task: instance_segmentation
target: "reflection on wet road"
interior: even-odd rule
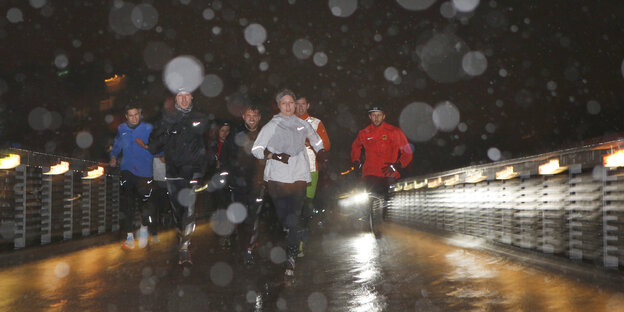
[[[370,233],[348,230],[333,231],[326,229],[312,237],[304,258],[297,263],[297,279],[292,283],[284,283],[282,267],[270,260],[271,249],[280,242],[265,237],[259,250],[260,256],[255,266],[245,268],[236,242],[231,249],[223,248],[208,224],[198,227],[195,237],[194,267],[187,269],[179,268],[174,252],[175,236],[172,231],[161,235],[161,243],[146,249],[123,253],[117,242],[0,270],[0,311],[307,311],[624,311],[624,295],[621,291],[585,283],[575,278],[542,271],[504,257],[476,250],[449,245],[432,235],[396,225],[385,224],[382,239],[375,239]]]

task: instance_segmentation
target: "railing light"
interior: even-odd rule
[[[454,176],[444,181],[444,185],[447,186],[452,186],[458,184],[460,180],[459,175],[454,175]]]
[[[403,190],[406,191],[413,189],[413,186],[415,186],[411,183],[406,182],[403,187]]]
[[[20,165],[21,161],[19,160],[21,159],[19,155],[15,154],[9,154],[8,156],[1,158],[0,159],[0,169],[12,169]]]
[[[104,168],[100,166],[99,166],[95,169],[91,170],[87,172],[87,176],[81,178],[84,179],[95,179],[103,175],[104,173]]]
[[[538,168],[539,174],[544,175],[551,175],[560,173],[566,170],[568,166],[560,167],[559,164],[559,160],[557,159],[552,159],[546,163],[539,166]]]
[[[613,153],[608,155],[603,156],[603,163],[604,167],[613,168],[624,166],[624,149],[620,149]]]
[[[441,185],[442,183],[442,178],[440,177],[432,181],[428,182],[427,186],[429,187],[427,188],[435,188]]]
[[[59,164],[51,166],[49,171],[42,174],[49,175],[57,175],[62,174],[68,171],[69,169],[69,163],[65,161],[61,161]]]
[[[427,179],[423,180],[423,181],[419,183],[415,180],[413,183],[414,189],[419,189],[427,185],[428,184],[428,180]]]
[[[511,179],[519,175],[518,174],[518,173],[513,170],[514,169],[513,166],[508,166],[503,169],[503,170],[496,172],[496,179],[501,180]]]
[[[482,171],[478,170],[480,171],[473,171],[466,174],[465,182],[468,183],[477,183],[482,181],[486,179],[488,177],[484,175],[483,175]]]

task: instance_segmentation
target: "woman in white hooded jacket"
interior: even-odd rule
[[[299,221],[305,195],[307,183],[311,181],[309,161],[305,146],[306,138],[317,153],[317,157],[322,159],[326,157],[321,138],[309,123],[295,116],[295,94],[291,91],[286,89],[279,92],[276,97],[276,101],[280,110],[279,114],[275,115],[261,130],[252,148],[252,154],[259,159],[267,159],[264,174],[264,180],[267,181],[268,191],[273,201],[279,220],[287,230],[287,248],[286,275],[294,275],[295,263],[300,238]]]

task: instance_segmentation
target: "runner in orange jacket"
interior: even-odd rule
[[[369,110],[369,116],[371,124],[359,132],[357,137],[352,144],[351,161],[355,167],[359,166],[363,162],[360,158],[362,149],[364,149],[364,159],[362,169],[362,176],[370,190],[379,194],[384,194],[388,191],[388,186],[396,181],[401,176],[399,170],[406,167],[412,160],[412,151],[410,145],[401,129],[384,122],[386,115],[380,107],[374,107]]]

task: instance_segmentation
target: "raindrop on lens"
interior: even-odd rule
[[[50,112],[45,108],[41,107],[37,107],[30,111],[28,117],[28,121],[29,125],[32,129],[41,131],[47,129],[52,123],[52,116]]]
[[[488,158],[493,161],[497,161],[500,160],[501,156],[501,153],[499,149],[494,147],[488,149],[487,154]]]
[[[12,8],[8,10],[6,16],[7,20],[12,23],[16,23],[23,22],[23,14],[21,10],[17,8]]]
[[[110,10],[108,19],[109,25],[114,32],[120,35],[131,35],[137,32],[138,28],[134,24],[132,20],[132,13],[135,7],[133,4],[125,2],[118,2],[118,5],[114,5]]]
[[[206,20],[211,20],[215,17],[215,13],[212,9],[208,8],[203,11],[203,18]]]
[[[322,293],[318,292],[314,292],[308,296],[308,297],[307,301],[309,309],[314,312],[321,312],[326,311],[327,307],[327,298]]]
[[[45,0],[29,0],[30,5],[34,8],[38,9],[42,7],[46,4],[47,1]]]
[[[224,287],[231,283],[233,276],[233,271],[230,265],[224,262],[217,262],[211,267],[210,272],[210,278],[213,283],[218,286]]]
[[[462,122],[462,123],[459,124],[458,127],[457,127],[460,132],[465,132],[469,129],[468,128],[467,124],[466,124]]]
[[[454,104],[448,101],[446,101],[439,104],[434,108],[432,116],[434,123],[439,130],[449,132],[454,130],[457,126],[460,120],[460,115],[459,111]]]
[[[485,56],[482,52],[478,51],[473,51],[465,54],[462,59],[462,67],[464,71],[468,74],[472,76],[477,76],[482,74],[487,68],[487,60]]]
[[[384,72],[384,76],[386,80],[393,82],[399,79],[399,75],[398,70],[394,67],[390,66],[392,67],[387,67]]]
[[[142,3],[133,8],[131,15],[131,19],[135,27],[142,30],[148,30],[154,27],[158,22],[158,16],[159,18],[158,12],[154,7],[146,3]]]
[[[284,249],[278,246],[271,248],[270,253],[270,259],[272,262],[276,264],[280,264],[286,261],[286,253]]]
[[[61,54],[56,56],[54,62],[56,67],[60,69],[63,69],[68,66],[68,61],[69,63],[67,56],[63,54]]]
[[[267,38],[267,34],[266,30],[261,24],[253,23],[246,27],[244,33],[245,40],[252,46],[257,46],[261,45],[265,42]]]
[[[437,132],[437,128],[434,123],[433,118],[433,108],[428,104],[420,102],[413,102],[415,103],[408,104],[402,111],[399,118],[399,123],[400,127],[408,138],[412,141],[423,142],[430,140]]]
[[[311,42],[305,39],[298,39],[293,43],[292,50],[295,56],[299,59],[306,59],[310,57],[312,55],[313,51],[313,46]]]
[[[437,1],[435,0],[397,0],[397,4],[398,3],[404,8],[409,10],[416,11],[424,10],[428,8],[434,3]]]
[[[92,145],[93,141],[93,137],[89,132],[85,131],[80,131],[76,136],[76,143],[80,148],[85,149],[89,148]]]
[[[256,301],[257,293],[255,291],[251,290],[247,292],[246,297],[246,301],[249,303],[255,303]]]
[[[333,15],[339,17],[349,17],[354,13],[357,8],[358,3],[357,0],[329,0],[328,5]]]
[[[592,115],[596,115],[600,113],[601,109],[601,107],[600,103],[594,100],[590,100],[587,104],[587,109],[588,113]]]
[[[165,67],[163,74],[163,81],[171,92],[175,94],[181,89],[184,89],[185,91],[192,92],[199,87],[204,79],[204,71],[203,64],[193,56],[178,56],[169,62]]]
[[[262,71],[264,71],[268,70],[269,66],[269,64],[267,62],[263,61],[259,63],[259,69]]]
[[[448,19],[453,18],[456,14],[457,13],[455,8],[452,3],[448,2],[444,2],[440,7],[440,12],[442,16]]]
[[[55,275],[59,278],[63,278],[67,276],[69,274],[70,270],[70,266],[65,262],[60,262],[55,266],[54,271]]]
[[[195,196],[194,191],[190,188],[184,188],[179,191],[177,195],[177,199],[178,203],[184,206],[189,206],[195,198]]]
[[[283,298],[281,297],[277,299],[276,305],[279,311],[284,311],[288,309],[287,305],[287,301]]]
[[[479,4],[480,0],[452,0],[453,4],[458,11],[463,12],[470,12],[474,11]]]
[[[214,232],[221,236],[226,236],[231,234],[234,230],[234,224],[228,220],[226,209],[219,209],[213,213],[210,220],[211,227]]]
[[[230,204],[227,209],[227,216],[229,221],[235,224],[238,224],[242,222],[246,219],[247,215],[247,211],[246,207],[242,204],[238,202],[233,202],[235,203]]]
[[[326,65],[328,61],[328,56],[323,52],[316,52],[313,57],[313,61],[316,66],[322,67]]]
[[[208,97],[213,98],[219,95],[222,91],[224,86],[222,81],[220,77],[214,74],[209,74],[204,78],[200,88],[200,90],[204,95]]]

